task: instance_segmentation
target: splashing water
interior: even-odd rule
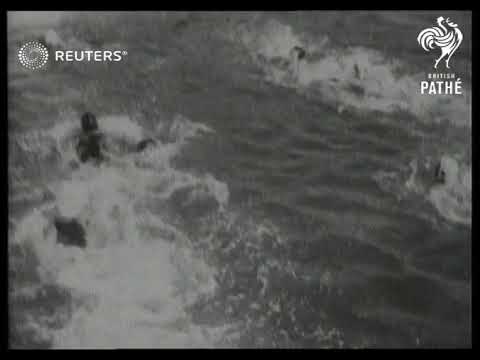
[[[145,198],[154,195],[149,188],[160,182],[166,182],[168,187],[186,187],[204,181],[206,191],[212,190],[207,196],[219,196],[218,202],[225,206],[228,199],[228,189],[208,174],[203,180],[163,167],[160,172],[154,170],[158,158],[168,162],[175,152],[168,149],[168,155],[162,154],[163,148],[157,148],[149,153],[136,156],[151,165],[147,170],[129,164],[124,168],[82,166],[72,174],[72,178],[50,186],[56,195],[55,203],[45,205],[24,218],[18,225],[14,238],[16,243],[27,243],[34,249],[40,265],[36,270],[41,275],[43,283],[68,289],[80,303],[61,330],[42,329],[56,347],[92,348],[103,347],[194,347],[213,346],[215,339],[209,335],[209,330],[193,325],[186,310],[200,294],[209,294],[215,290],[214,270],[197,258],[188,247],[188,239],[177,238],[173,243],[167,239],[142,232],[139,224],[155,226],[162,223],[160,214],[151,214],[142,204]],[[56,234],[45,213],[54,206],[62,216],[78,219],[86,229],[88,246],[85,251],[55,243]],[[126,117],[109,116],[101,119],[102,128],[107,134],[127,136],[137,140],[141,138],[141,129]],[[182,140],[172,146],[180,150],[180,143],[193,136],[199,126],[185,118],[177,117],[171,130]],[[58,125],[46,132],[60,143],[69,132],[65,125]],[[135,329],[135,337],[131,333],[131,328]],[[48,145],[44,142],[36,146]]]
[[[233,347],[411,347],[468,346],[470,342],[471,141],[470,86],[466,80],[464,98],[417,97],[415,91],[421,71],[410,48],[393,57],[371,41],[339,45],[341,29],[355,27],[360,36],[365,15],[306,14],[196,14],[180,13],[74,14],[58,24],[35,29],[52,48],[124,48],[130,51],[124,62],[116,64],[51,64],[42,72],[27,73],[14,58],[16,47],[31,33],[16,28],[9,32],[9,193],[9,284],[12,346],[20,348]],[[100,130],[111,138],[116,160],[97,167],[86,164],[76,165],[75,141],[80,131],[78,119],[87,108],[98,116]],[[56,215],[75,219],[85,231],[86,249],[59,244],[52,220]],[[400,40],[429,20],[413,14],[402,15],[372,14],[371,24],[382,26],[378,19],[386,19]],[[139,153],[128,153],[126,147],[148,137],[158,144]],[[304,48],[307,57],[292,66],[292,47]],[[443,185],[432,180],[437,162],[447,173]]]

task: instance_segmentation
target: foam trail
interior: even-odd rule
[[[188,308],[201,296],[208,296],[216,290],[215,269],[209,266],[190,248],[189,240],[182,232],[166,222],[161,211],[150,212],[144,205],[149,199],[158,197],[158,185],[163,186],[165,201],[176,189],[192,187],[191,198],[212,197],[225,208],[228,201],[228,187],[209,174],[197,177],[172,168],[170,162],[184,144],[199,133],[213,130],[179,115],[168,130],[176,142],[163,146],[159,146],[143,153],[127,156],[123,167],[81,165],[69,178],[49,185],[56,200],[35,209],[16,225],[14,243],[33,250],[39,264],[36,271],[43,284],[51,284],[69,290],[75,305],[72,314],[58,313],[54,317],[64,325],[53,329],[38,319],[30,319],[31,328],[42,338],[49,339],[55,348],[182,347],[212,347],[222,336],[222,328],[198,326],[192,321]],[[86,230],[87,248],[66,247],[56,242],[56,231],[52,224],[51,213],[78,219]],[[144,136],[143,129],[126,116],[105,116],[100,121],[103,131],[113,136],[123,137],[136,141]],[[70,122],[64,122],[44,131],[39,147],[45,146],[47,138],[66,146],[75,131]],[[154,225],[165,233],[173,236],[173,240],[148,229],[147,225]]]
[[[231,40],[241,42],[252,55],[254,62],[265,71],[267,80],[279,85],[295,88],[307,94],[320,93],[324,101],[338,108],[340,113],[346,109],[354,111],[379,111],[389,114],[401,111],[413,113],[419,121],[440,122],[445,120],[456,126],[463,127],[471,127],[471,115],[469,110],[470,89],[468,84],[464,84],[464,96],[451,97],[447,99],[443,97],[419,96],[419,83],[425,77],[423,73],[408,73],[406,64],[399,60],[390,60],[378,50],[362,47],[335,48],[329,45],[328,37],[312,39],[303,34],[296,34],[291,26],[275,21],[270,21],[265,24],[253,24],[249,26],[240,26],[232,31]],[[311,55],[299,63],[298,72],[292,71],[290,50],[295,46],[301,46]]]
[[[446,181],[444,185],[439,185],[432,188],[429,193],[429,199],[441,215],[450,221],[471,226],[471,180],[471,166],[462,165],[453,157],[445,155],[441,159],[441,168],[445,171]]]

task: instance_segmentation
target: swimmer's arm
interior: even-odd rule
[[[110,138],[102,134],[100,141],[100,148],[103,154],[111,151],[109,150],[113,148],[113,144]]]
[[[112,153],[108,152],[105,152],[103,155],[104,159],[110,163],[117,166],[121,166],[120,167],[128,163],[124,158],[117,156]]]
[[[147,147],[156,145],[157,141],[152,138],[147,137],[138,142],[134,140],[123,138],[115,140],[116,139],[109,139],[111,149],[114,149],[116,144],[116,148],[120,147],[120,152],[125,153],[136,153],[141,152],[147,148]],[[107,151],[111,153],[112,151],[106,150]]]
[[[137,142],[138,141],[129,140],[131,141],[125,140],[124,144],[124,148],[127,153],[137,153],[141,152],[147,148],[149,146],[153,146],[157,143],[156,142],[153,138],[148,137],[141,140]]]
[[[102,136],[101,147],[102,152],[111,154],[115,152],[123,154],[126,153],[133,152],[136,145],[131,141],[123,137],[111,136],[113,135],[106,136]]]
[[[111,151],[114,147],[110,145],[105,141],[106,142],[102,142],[101,146],[102,156],[104,160],[114,165],[118,166],[122,166],[126,164],[126,160],[120,156],[118,156]]]
[[[102,158],[107,161],[117,163],[120,159],[114,155],[112,151],[114,149],[114,145],[111,139],[110,138],[103,135],[101,139],[100,146]]]

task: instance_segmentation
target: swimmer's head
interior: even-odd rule
[[[93,132],[97,130],[98,130],[98,124],[95,115],[89,112],[87,112],[83,114],[81,118],[81,122],[82,130],[87,133],[89,132]]]
[[[296,54],[298,60],[301,60],[305,58],[306,57],[306,53],[305,49],[299,46],[294,46],[291,51],[294,54]]]

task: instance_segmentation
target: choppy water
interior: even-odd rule
[[[9,244],[10,342],[15,348],[44,347],[440,347],[471,345],[471,221],[470,14],[448,14],[461,25],[466,40],[451,62],[464,82],[465,95],[458,97],[419,97],[418,82],[431,67],[431,60],[416,43],[418,30],[430,25],[439,14],[419,13],[355,13],[244,13],[70,14],[54,25],[40,21],[37,27],[16,26],[13,16],[9,16]],[[147,135],[156,138],[161,145],[142,154],[124,155],[122,162],[95,168],[86,164],[73,171],[69,166],[80,114],[87,110],[98,113],[101,130],[114,137],[137,141]],[[45,39],[50,47],[79,47],[129,49],[125,61],[113,64],[49,63],[45,70],[33,72],[21,68],[15,56],[22,41],[33,38]],[[87,228],[87,250],[60,246],[48,216],[55,206],[63,215],[75,217]],[[284,65],[291,47],[300,44],[310,53],[295,80]],[[447,185],[432,185],[433,166],[441,160],[447,172]]]

